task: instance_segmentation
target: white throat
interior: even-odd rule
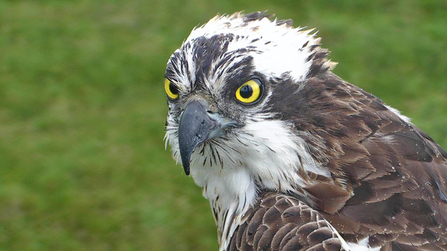
[[[247,210],[257,201],[257,188],[253,179],[245,167],[235,167],[233,166],[230,171],[218,168],[208,168],[199,170],[195,169],[191,169],[191,174],[195,181],[202,189],[204,197],[208,199],[212,208],[218,231],[219,246],[219,250],[223,251],[228,245],[233,233],[239,225],[243,222],[242,218]]]

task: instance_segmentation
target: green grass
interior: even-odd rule
[[[259,1],[256,5],[251,1],[230,1],[104,0],[92,1],[44,0],[38,1],[0,0],[0,250],[217,250],[216,230],[207,201],[201,197],[201,191],[172,159],[163,142],[166,99],[163,88],[164,68],[170,55],[188,35],[192,27],[205,22],[217,13],[231,13],[241,10],[248,12],[267,9],[282,19],[293,18],[296,25],[318,28],[324,46],[332,51],[332,59],[340,63],[335,72],[345,79],[373,93],[408,116],[443,146],[447,147],[447,5],[444,1],[328,1]]]

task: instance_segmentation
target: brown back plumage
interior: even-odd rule
[[[299,95],[307,102],[296,105],[281,103],[283,110],[300,109],[299,113],[289,113],[294,115],[285,119],[294,122],[299,130],[307,131],[306,140],[313,148],[316,156],[323,156],[324,165],[330,168],[333,180],[326,181],[324,177],[316,177],[308,172],[308,178],[320,181],[305,189],[312,199],[311,203],[340,233],[348,241],[356,242],[369,236],[371,247],[383,246],[382,250],[447,250],[447,191],[446,187],[447,173],[447,153],[425,133],[394,112],[376,97],[340,79],[332,73],[328,72],[308,79]]]

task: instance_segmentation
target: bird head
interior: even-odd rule
[[[310,85],[307,80],[319,74],[327,73],[336,65],[327,59],[328,51],[319,47],[320,41],[311,30],[292,27],[290,20],[272,20],[262,12],[244,15],[239,12],[230,16],[216,16],[203,26],[195,28],[180,48],[173,53],[168,62],[165,77],[165,89],[168,99],[168,111],[165,140],[171,147],[174,159],[182,163],[185,173],[192,174],[196,181],[202,176],[232,172],[244,172],[267,188],[278,189],[281,185],[289,189],[295,186],[301,186],[307,181],[299,175],[308,171],[320,176],[330,177],[329,171],[320,164],[325,157],[318,147],[318,140],[313,140],[311,146],[306,140],[307,131],[301,129],[299,118],[311,115],[307,100],[313,94],[308,91],[302,92],[306,85]]]

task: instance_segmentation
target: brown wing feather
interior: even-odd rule
[[[326,157],[324,165],[330,168],[334,180],[322,185],[316,185],[306,189],[310,196],[314,198],[313,204],[322,214],[348,240],[356,241],[368,236],[372,246],[383,246],[382,250],[423,250],[447,250],[447,153],[426,134],[412,124],[406,122],[385,106],[381,100],[355,86],[350,85],[331,73],[322,76],[317,76],[308,80],[301,93],[303,99],[307,99],[305,106],[300,108],[303,116],[285,118],[296,122],[298,129],[310,132],[306,140],[312,147],[314,152]]]
[[[319,213],[295,198],[290,196],[273,193],[266,193],[261,195],[259,203],[249,210],[246,214],[247,220],[237,228],[231,240],[228,250],[234,251],[271,250],[283,251],[302,250],[336,251],[343,250],[341,241],[325,219]]]

